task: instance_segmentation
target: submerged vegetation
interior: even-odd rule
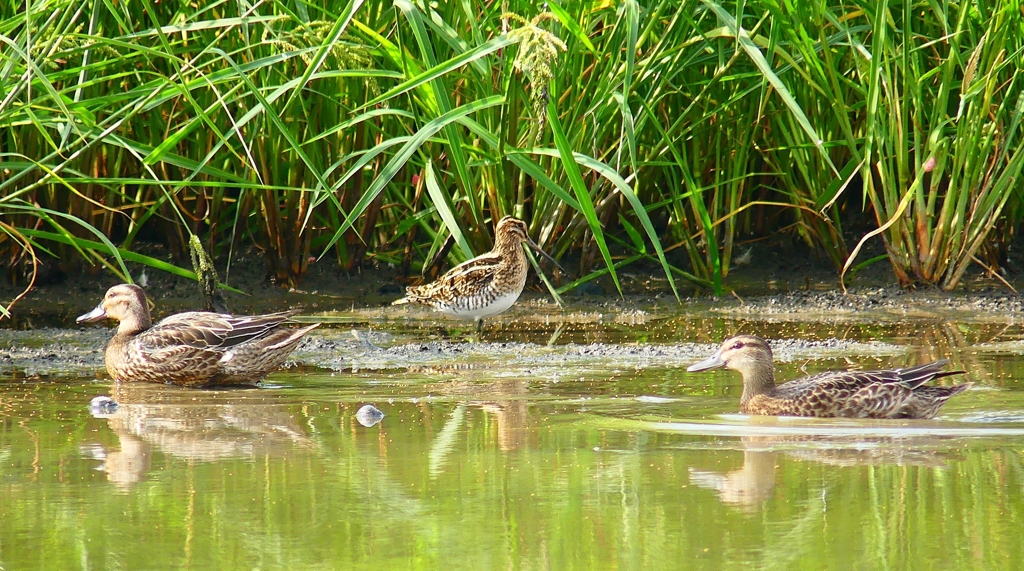
[[[537,2],[426,3],[407,0],[335,2],[85,2],[30,0],[0,7],[0,252],[12,278],[30,284],[39,256],[104,265],[130,281],[124,259],[183,274],[193,236],[228,265],[240,247],[256,246],[265,255],[271,276],[285,285],[300,281],[309,261],[324,257],[350,271],[372,260],[412,271],[440,255],[458,263],[490,248],[489,222],[509,213],[526,219],[538,244],[558,257],[572,259],[578,279],[561,289],[607,274],[617,288],[619,268],[644,259],[661,267],[677,295],[680,278],[720,295],[739,243],[781,233],[799,238],[834,262],[838,274],[873,260],[857,256],[864,240],[881,239],[898,280],[956,286],[972,262],[997,270],[1024,212],[1021,196],[1024,26],[1020,1],[917,3],[671,0],[578,2]],[[166,244],[173,263],[136,253],[140,240]]]

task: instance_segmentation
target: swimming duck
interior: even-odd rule
[[[687,371],[694,372],[724,367],[741,372],[743,379],[743,392],[741,398],[741,412],[754,415],[876,418],[902,418],[923,419],[932,418],[949,398],[967,389],[970,383],[948,387],[924,386],[930,380],[961,373],[965,371],[941,371],[948,361],[944,359],[929,364],[890,370],[864,371],[831,371],[804,377],[776,386],[774,379],[772,350],[764,339],[751,335],[740,335],[726,340],[714,355],[689,367]]]
[[[108,318],[120,321],[117,331],[106,347],[105,360],[107,371],[117,381],[150,381],[193,387],[216,385],[252,385],[279,367],[302,337],[320,324],[315,324],[295,329],[281,328],[283,322],[298,312],[292,311],[252,316],[237,316],[206,312],[190,312],[171,315],[153,326],[144,291],[139,286],[122,284],[110,288],[99,306],[92,311],[77,318],[78,323],[93,322]]]

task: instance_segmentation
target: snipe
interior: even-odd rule
[[[528,236],[526,224],[522,220],[506,215],[498,223],[495,230],[495,243],[491,251],[458,265],[430,284],[408,287],[406,296],[393,302],[393,305],[416,303],[429,306],[438,311],[459,318],[476,320],[479,331],[483,319],[502,313],[515,303],[523,291],[528,271],[528,261],[521,245],[526,244],[561,268],[553,258],[546,253]]]
[[[965,372],[941,370],[949,361],[944,359],[929,364],[890,370],[860,371],[830,371],[801,378],[776,386],[774,379],[772,350],[762,338],[751,335],[741,335],[726,340],[714,355],[689,367],[687,371],[694,372],[724,367],[740,372],[743,378],[743,392],[741,398],[741,412],[750,415],[922,419],[932,418],[949,398],[967,389],[970,383],[946,387],[925,385],[928,381]]]
[[[106,347],[105,360],[107,371],[115,380],[128,382],[141,381],[159,382],[192,387],[223,385],[253,384],[280,366],[304,335],[320,324],[291,329],[282,327],[283,322],[299,312],[290,311],[254,316],[237,316],[206,312],[190,312],[172,315],[153,325],[144,292],[139,286],[122,284],[110,288],[99,306],[76,320],[80,323],[112,318],[120,322],[117,331]]]

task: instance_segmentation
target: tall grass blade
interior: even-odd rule
[[[444,191],[439,187],[433,166],[433,162],[428,160],[424,172],[424,182],[435,208],[462,251],[462,260],[468,260],[475,256],[453,211],[450,199]]]
[[[622,289],[608,248],[606,243],[602,226],[590,195],[590,191],[584,182],[571,147],[562,128],[554,101],[549,101],[547,108],[547,120],[551,127],[553,137],[557,147],[562,166],[573,190],[581,209],[581,213],[585,216],[592,235],[605,261],[609,272],[618,292],[622,295]]]

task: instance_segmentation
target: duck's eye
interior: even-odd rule
[[[738,341],[733,344],[731,348],[732,350],[736,350],[740,349],[744,347],[744,343],[742,341]]]

